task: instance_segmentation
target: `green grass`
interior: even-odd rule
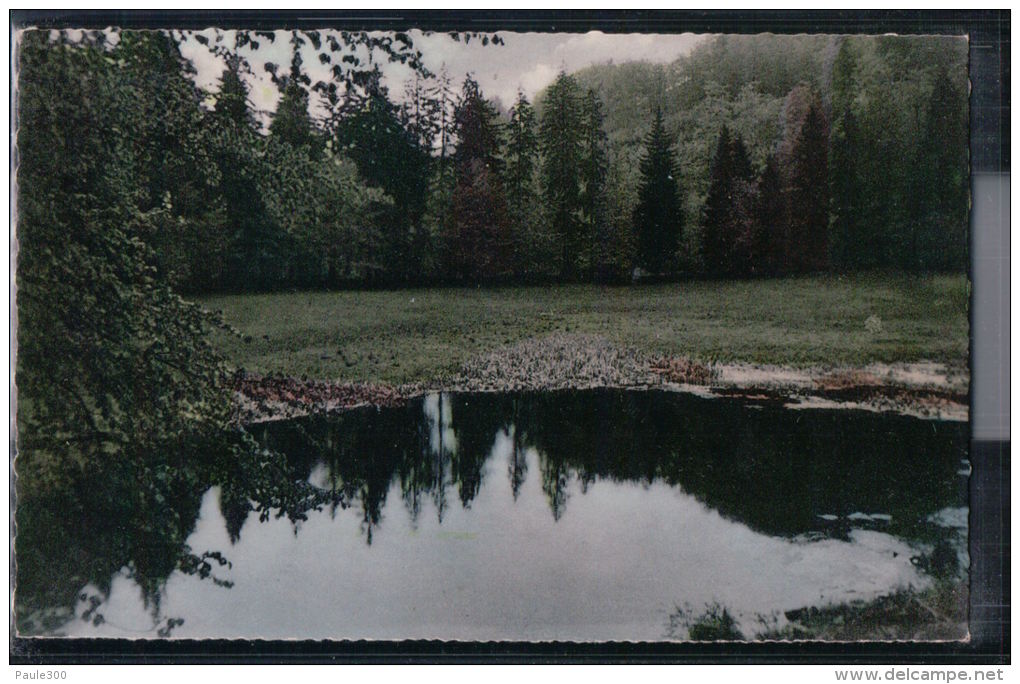
[[[308,292],[206,297],[200,301],[211,310],[222,310],[225,320],[251,339],[247,341],[218,332],[215,340],[232,363],[250,371],[337,380],[403,382],[432,379],[456,370],[472,355],[526,339],[558,332],[594,334],[653,353],[685,355],[704,361],[739,361],[800,366],[929,360],[964,366],[968,356],[968,282],[963,275],[919,276],[877,273],[849,277],[827,276],[732,282],[703,281],[649,286],[607,288],[583,285],[465,289],[452,288],[387,291]],[[881,327],[864,325],[871,315],[880,318]]]

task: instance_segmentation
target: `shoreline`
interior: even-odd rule
[[[240,424],[251,424],[335,412],[368,406],[380,408],[400,405],[431,393],[522,392],[605,389],[674,391],[709,398],[741,398],[753,404],[780,406],[794,410],[825,409],[862,410],[934,420],[967,421],[969,417],[969,376],[966,369],[954,369],[936,362],[869,364],[862,366],[816,366],[805,368],[744,363],[701,363],[683,356],[661,357],[614,345],[599,336],[556,335],[546,338],[529,340],[472,358],[455,373],[429,380],[395,385],[385,383],[300,379],[288,376],[258,375],[239,371],[232,382]]]

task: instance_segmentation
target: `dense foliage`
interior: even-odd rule
[[[968,205],[966,43],[943,38],[746,36],[713,38],[676,63],[604,65],[560,76],[531,102],[522,94],[504,115],[469,77],[458,95],[449,75],[429,73],[407,35],[289,31],[290,65],[251,64],[257,44],[285,39],[279,33],[88,32],[82,36],[28,30],[18,37],[17,201],[19,625],[39,606],[69,603],[77,589],[126,565],[146,587],[175,567],[208,574],[209,563],[184,546],[201,489],[216,482],[241,514],[252,506],[297,516],[318,502],[271,452],[263,451],[232,423],[228,376],[205,336],[216,320],[182,297],[201,292],[511,280],[626,281],[635,273],[737,277],[838,269],[964,270]],[[202,42],[224,66],[213,92],[198,89],[179,46],[184,39]],[[274,113],[255,112],[247,92],[254,70],[269,72],[281,97]],[[415,76],[399,99],[388,94],[377,62],[365,55],[406,64]],[[312,55],[331,75],[315,82],[303,60]]]
[[[274,36],[255,32],[211,47],[226,67],[215,93],[199,92],[171,34],[145,40],[125,31],[120,53],[133,49],[134,59],[106,66],[132,74],[122,87],[140,90],[141,122],[135,147],[149,157],[132,177],[143,209],[154,211],[143,237],[161,274],[180,292],[263,290],[299,287],[550,279],[605,282],[629,279],[635,267],[654,273],[739,276],[884,267],[938,270],[965,268],[967,195],[965,51],[962,41],[941,38],[736,36],[713,38],[673,64],[603,65],[560,76],[531,103],[523,94],[507,113],[499,113],[469,77],[458,98],[448,75],[428,73],[415,50],[396,35],[390,38],[290,32],[290,69],[266,63],[281,94],[275,113],[255,112],[247,98],[248,65],[240,48]],[[417,68],[400,99],[390,97],[377,66],[355,55],[364,40]],[[336,77],[327,83],[311,83],[301,57],[313,43]]]
[[[161,34],[127,35],[113,48],[47,42],[45,34],[26,33],[19,53],[18,166],[17,531],[18,627],[30,630],[62,615],[48,615],[42,607],[67,606],[86,582],[104,583],[123,566],[151,594],[173,568],[208,574],[210,554],[195,555],[186,545],[202,490],[210,484],[230,480],[249,494],[244,506],[300,516],[311,501],[302,485],[288,477],[282,457],[260,449],[234,425],[225,368],[204,334],[217,321],[173,291],[171,274],[191,273],[192,263],[171,261],[172,251],[215,226],[223,227],[224,207],[213,197],[219,178],[196,97],[172,76],[181,73],[175,46]]]
[[[657,108],[662,110],[666,132],[674,138],[676,161],[683,187],[684,233],[675,259],[680,270],[720,275],[830,269],[841,271],[891,267],[913,270],[965,270],[967,262],[968,165],[967,44],[963,39],[944,37],[790,36],[718,36],[699,45],[691,54],[667,65],[634,63],[593,66],[573,74],[580,88],[596,88],[605,104],[605,125],[613,161],[610,205],[635,202],[634,191],[641,182],[639,160]],[[807,236],[803,254],[762,254],[751,264],[705,263],[704,256],[713,254],[712,240],[732,241],[732,237],[704,235],[714,213],[712,187],[720,188],[713,171],[723,127],[744,143],[758,190],[745,200],[769,213],[752,210],[750,219],[774,246],[787,233]],[[816,108],[809,130],[802,131],[811,102]],[[757,197],[767,174],[770,195]],[[790,147],[799,136],[804,139],[796,152]],[[791,165],[795,159],[805,166],[795,172]]]

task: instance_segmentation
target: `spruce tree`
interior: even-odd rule
[[[519,92],[517,100],[510,112],[510,120],[507,129],[507,142],[505,176],[505,187],[511,226],[513,249],[513,272],[519,279],[538,275],[548,266],[550,243],[541,214],[541,207],[536,190],[536,174],[539,162],[539,151],[534,108],[523,93]]]
[[[853,107],[854,101],[860,89],[858,81],[858,54],[851,36],[839,37],[839,47],[832,65],[830,90],[831,108],[834,113],[841,113]]]
[[[439,156],[442,161],[450,156],[455,137],[456,126],[455,115],[455,95],[451,78],[444,67],[436,78],[436,83],[430,93],[432,100],[437,103],[433,111],[436,118],[434,123],[438,138]]]
[[[847,106],[835,121],[832,133],[829,165],[832,200],[831,233],[831,255],[834,266],[841,269],[867,266],[874,263],[874,256],[869,256],[875,248],[875,244],[868,244],[867,235],[872,229],[863,215],[863,184],[859,176],[859,160],[862,152],[859,127],[852,108]]]
[[[482,95],[476,82],[469,77],[465,81],[462,97],[456,112],[457,142],[454,154],[455,180],[452,199],[451,219],[446,232],[446,252],[451,275],[457,279],[478,282],[501,278],[508,272],[510,243],[506,201],[502,184],[503,170],[500,154],[500,131],[495,109]]]
[[[851,38],[843,37],[832,68],[831,105],[833,120],[830,143],[829,168],[831,195],[830,255],[834,266],[838,268],[852,268],[871,265],[873,258],[868,256],[878,245],[871,239],[869,233],[874,230],[873,222],[867,220],[864,214],[864,198],[865,188],[861,178],[863,150],[860,127],[855,110],[855,98],[859,91],[857,53]]]
[[[721,130],[710,170],[710,185],[702,216],[702,248],[706,270],[712,275],[745,275],[750,272],[752,243],[750,219],[750,205],[753,200],[753,173],[745,144],[739,135],[731,136],[728,127],[724,125]]]
[[[223,127],[229,125],[237,129],[249,129],[253,131],[258,128],[252,110],[248,101],[248,89],[241,76],[240,61],[235,57],[226,59],[226,66],[221,76],[218,90],[216,94],[214,111],[211,116],[218,126]]]
[[[641,177],[638,193],[638,203],[634,211],[634,224],[638,242],[638,265],[646,271],[658,274],[670,271],[675,267],[675,257],[682,231],[682,204],[678,180],[678,173],[672,150],[672,141],[664,127],[661,110],[657,108],[651,129],[644,140],[645,151],[639,166]]]
[[[932,90],[925,108],[925,136],[921,142],[913,179],[921,186],[915,189],[922,206],[918,214],[918,230],[914,244],[915,262],[912,267],[926,270],[943,269],[963,270],[967,269],[967,247],[969,188],[967,151],[966,97],[943,65],[935,70]]]
[[[523,92],[519,92],[517,100],[510,112],[510,120],[507,129],[506,179],[508,200],[515,203],[526,194],[531,194],[538,162],[538,140],[536,132],[535,114],[534,109]]]
[[[419,278],[422,255],[414,252],[421,247],[421,226],[426,207],[431,157],[428,151],[420,148],[414,135],[403,127],[398,108],[391,102],[385,89],[380,87],[369,92],[362,102],[362,108],[342,120],[335,134],[336,147],[356,164],[361,175],[370,186],[383,190],[393,201],[389,204],[376,206],[376,211],[383,231],[382,242],[377,247],[377,261],[381,268],[381,276],[389,280],[407,281]]]
[[[594,280],[603,282],[611,278],[612,242],[611,227],[608,218],[607,186],[608,168],[608,140],[604,127],[605,116],[601,99],[595,89],[589,89],[585,98],[582,113],[583,145],[581,167],[582,190],[580,200],[584,229],[589,246],[588,253],[589,269]]]
[[[730,164],[730,135],[728,127],[724,124],[720,130],[710,168],[710,185],[702,211],[702,249],[703,261],[706,272],[713,275],[724,274],[727,266],[727,243],[726,228],[728,221],[729,208],[731,204],[730,185],[733,174]]]
[[[755,274],[775,274],[780,270],[785,249],[784,237],[787,218],[782,178],[776,156],[773,154],[768,156],[764,167],[758,178],[752,214],[751,271]]]
[[[540,138],[543,157],[542,180],[544,198],[552,230],[558,243],[560,278],[574,279],[577,269],[577,257],[580,250],[580,186],[579,169],[582,152],[579,99],[579,88],[575,79],[561,71],[553,84],[547,88],[540,125]]]
[[[263,187],[265,178],[273,171],[267,168],[264,151],[266,142],[258,132],[258,126],[248,106],[248,89],[240,74],[239,61],[230,59],[222,75],[215,110],[211,116],[213,133],[211,148],[214,162],[219,172],[219,194],[224,204],[229,247],[221,285],[227,289],[236,290],[264,289],[279,284],[281,277],[279,256],[283,250],[281,231],[272,218]]]
[[[437,110],[439,105],[438,101],[432,98],[425,81],[420,74],[415,74],[414,79],[405,85],[404,102],[400,109],[401,122],[405,129],[420,149],[424,150],[431,154],[435,144],[438,131]]]
[[[319,140],[309,113],[309,95],[302,85],[310,79],[301,70],[302,61],[297,33],[292,34],[293,53],[289,75],[282,82],[282,94],[269,129],[272,136],[297,148],[306,150],[309,154],[317,157],[319,152]]]
[[[795,137],[790,141],[787,165],[788,233],[786,255],[787,265],[790,270],[801,272],[823,271],[828,265],[829,196],[828,165],[829,131],[822,105],[817,95],[812,92],[802,125],[791,127]]]
[[[450,76],[444,66],[435,77],[433,83],[427,90],[431,127],[435,132],[434,147],[427,187],[426,209],[423,218],[423,231],[436,244],[449,232],[455,172],[451,160],[452,147],[456,136],[455,115],[455,97]],[[437,263],[432,266],[433,273],[440,274],[442,263]]]
[[[282,93],[281,99],[273,116],[269,129],[270,135],[297,148],[301,148],[316,156],[319,152],[319,142],[311,119],[308,112],[308,93],[293,79],[288,79]]]

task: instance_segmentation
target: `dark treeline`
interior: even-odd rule
[[[205,94],[194,85],[177,39],[159,34],[127,34],[117,46],[77,45],[76,50],[100,52],[149,119],[132,142],[138,152],[129,190],[158,212],[142,236],[154,253],[158,270],[183,292],[452,282],[625,281],[635,273],[731,277],[883,267],[929,270],[965,269],[967,205],[965,54],[954,41],[941,39],[732,37],[710,40],[673,65],[594,66],[575,76],[563,73],[532,104],[523,94],[503,113],[469,76],[460,86],[421,67],[400,96],[389,94],[377,67],[360,69],[345,85],[312,83],[302,62],[303,46],[325,38],[294,31],[290,65],[265,64],[281,94],[274,114],[255,113],[248,96],[247,73],[254,68],[233,49],[215,47],[225,67],[217,91]]]
[[[689,55],[665,66],[642,63],[592,66],[573,75],[582,89],[593,88],[602,96],[611,160],[609,193],[615,232],[641,231],[630,214],[644,180],[641,164],[655,111],[661,111],[679,175],[684,222],[674,263],[681,271],[722,276],[821,270],[850,271],[859,269],[958,270],[966,269],[968,208],[967,41],[948,37],[784,36],[720,36],[702,43]]]
[[[537,478],[553,518],[559,519],[568,513],[570,499],[600,481],[668,484],[691,494],[723,515],[765,534],[791,537],[821,530],[820,513],[843,517],[864,509],[894,513],[891,532],[917,537],[931,511],[957,503],[963,495],[958,469],[967,441],[959,425],[943,423],[934,428],[912,418],[877,417],[866,413],[817,412],[808,421],[777,406],[754,410],[735,400],[711,400],[660,392],[637,393],[604,389],[569,393],[435,395],[387,410],[358,409],[335,415],[264,424],[255,431],[259,441],[287,455],[296,479],[308,481],[317,464],[325,465],[325,478],[316,485],[327,489],[326,498],[358,509],[368,543],[385,518],[383,511],[395,483],[411,518],[417,520],[428,507],[441,524],[452,505],[469,508],[480,492],[500,479],[509,480],[511,495],[516,499],[525,485]],[[231,540],[239,539],[249,510],[243,505],[234,515],[225,515]],[[912,454],[909,469],[884,457],[891,452]],[[222,489],[220,502],[240,501],[246,497]],[[503,439],[505,453],[495,448]]]

